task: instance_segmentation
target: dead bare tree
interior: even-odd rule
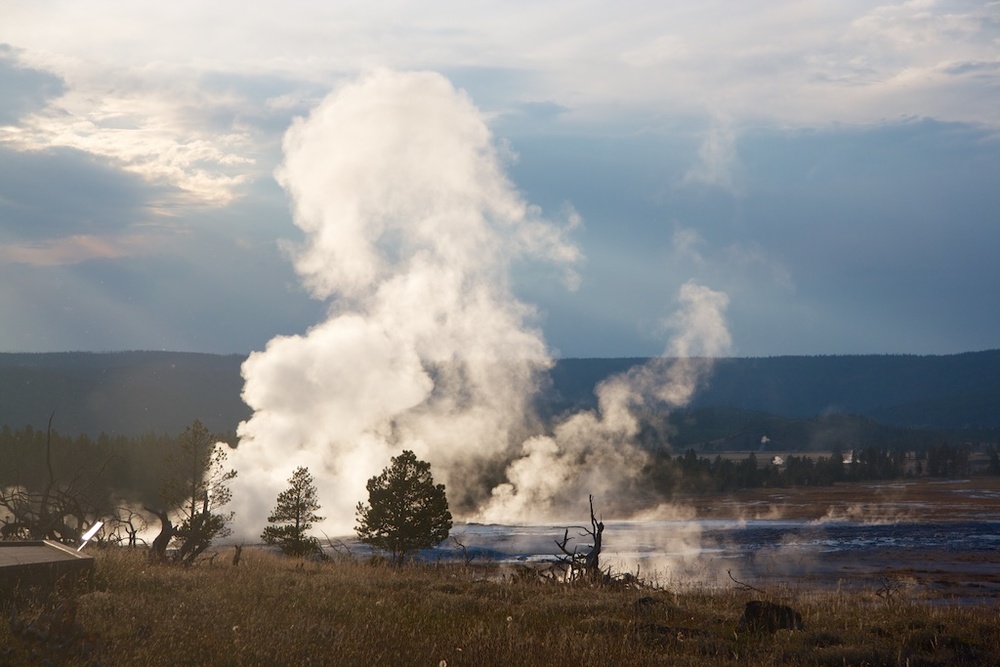
[[[883,600],[887,606],[893,606],[901,598],[907,587],[905,580],[888,572],[884,572],[876,576],[877,587],[875,591],[876,596]]]
[[[589,537],[592,542],[589,549],[586,553],[580,553],[576,547],[569,549],[569,528],[565,528],[563,539],[554,541],[562,553],[558,561],[566,567],[566,581],[587,580],[592,581],[597,580],[605,576],[601,569],[600,560],[604,527],[604,523],[595,517],[592,493],[589,497],[590,515],[590,528],[579,527],[582,531],[580,537]]]
[[[334,539],[323,533],[330,550],[338,559],[345,560],[354,560],[354,556],[348,544],[346,544],[342,539]]]
[[[145,545],[145,541],[140,535],[149,527],[145,515],[129,507],[123,506],[115,509],[106,523],[107,541],[112,544],[123,545],[133,548],[140,544]]]
[[[458,546],[462,553],[463,565],[465,567],[469,567],[471,563],[476,557],[476,553],[470,553],[466,545],[455,536],[451,536],[451,540]]]
[[[161,528],[159,533],[152,543],[150,551],[150,559],[154,561],[164,561],[166,558],[166,549],[175,534],[176,530],[171,521],[168,513],[164,510],[146,507],[145,509],[159,518],[161,524]]]
[[[83,481],[84,467],[79,468],[69,480],[65,481],[56,475],[53,463],[52,442],[52,427],[54,413],[49,417],[46,435],[45,458],[46,481],[42,490],[32,490],[19,484],[0,490],[0,519],[3,523],[0,533],[4,538],[26,538],[36,540],[48,539],[70,544],[79,542],[81,535],[96,519],[98,508],[87,496],[88,489],[102,475],[108,460],[87,481]]]
[[[765,596],[770,596],[770,594],[763,590],[755,587],[745,582],[738,580],[732,575],[731,570],[727,570],[727,574],[732,581],[737,585],[737,589],[743,591],[750,591],[758,593]]]

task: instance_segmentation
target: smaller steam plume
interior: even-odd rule
[[[243,397],[254,415],[239,426],[240,445],[231,459],[240,472],[233,489],[239,535],[254,537],[294,467],[307,465],[314,475],[327,521],[320,527],[332,536],[353,530],[355,504],[366,497],[364,483],[406,448],[432,463],[436,480],[445,483],[457,518],[510,522],[537,522],[579,517],[581,502],[592,492],[608,511],[624,517],[649,506],[630,489],[647,456],[636,441],[642,411],[684,406],[709,371],[710,358],[727,352],[730,340],[723,319],[727,296],[691,282],[680,288],[678,312],[670,322],[675,332],[664,357],[603,382],[598,388],[598,409],[569,416],[548,429],[533,415],[532,402],[552,362],[530,306],[517,299],[509,285],[511,263],[526,257],[553,265],[553,275],[573,285],[580,252],[566,237],[577,220],[551,221],[523,200],[506,176],[502,158],[481,112],[440,74],[378,71],[333,91],[307,118],[297,119],[284,137],[284,161],[276,175],[292,201],[294,221],[306,238],[294,257],[296,269],[315,297],[329,303],[328,317],[303,334],[277,337],[245,361]]]
[[[664,356],[607,379],[596,388],[598,406],[596,410],[576,413],[557,425],[552,435],[536,436],[525,442],[519,456],[506,469],[507,482],[492,489],[490,501],[481,512],[481,519],[492,522],[513,523],[535,520],[558,521],[574,519],[567,511],[579,513],[581,495],[591,493],[600,498],[605,511],[614,516],[627,517],[645,509],[646,500],[636,495],[637,477],[647,462],[648,454],[637,442],[641,426],[640,415],[651,410],[668,410],[686,405],[710,369],[712,358],[729,350],[730,340],[722,315],[728,301],[726,295],[690,282],[681,287],[679,298],[681,309],[671,322],[677,331]]]

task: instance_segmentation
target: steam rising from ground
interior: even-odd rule
[[[404,448],[431,462],[436,480],[446,483],[455,516],[500,521],[579,520],[588,493],[596,494],[605,510],[620,514],[638,509],[628,490],[646,457],[635,441],[639,426],[636,411],[658,403],[670,407],[686,404],[703,377],[709,358],[726,352],[730,341],[722,319],[726,296],[690,282],[679,291],[680,310],[671,323],[677,332],[664,358],[604,382],[598,389],[599,409],[570,416],[543,435],[530,406],[551,361],[540,332],[531,323],[535,312],[511,293],[508,274],[512,261],[525,257],[551,263],[571,285],[576,279],[571,269],[581,254],[565,236],[577,220],[549,221],[523,201],[504,173],[502,159],[481,112],[438,74],[379,71],[339,89],[287,131],[278,179],[292,200],[295,221],[307,238],[296,254],[296,268],[316,297],[330,302],[328,318],[302,335],[276,337],[244,363],[244,399],[255,412],[238,430],[242,442],[232,458],[239,472],[234,489],[239,534],[255,536],[295,466],[308,465],[316,480],[328,534],[343,534],[353,529],[355,503],[366,498],[364,483]]]
[[[571,520],[580,517],[580,499],[590,493],[598,497],[605,511],[617,517],[630,516],[644,508],[635,483],[649,455],[635,442],[641,426],[638,414],[651,408],[672,408],[686,405],[710,366],[709,358],[727,351],[730,341],[722,319],[722,311],[728,303],[725,295],[689,282],[680,291],[681,310],[672,322],[679,330],[666,352],[673,358],[658,358],[603,381],[597,388],[598,410],[578,413],[557,424],[552,435],[538,435],[525,442],[517,458],[506,469],[507,482],[493,488],[490,501],[480,514],[484,520],[496,522],[520,522],[529,518],[549,520]]]

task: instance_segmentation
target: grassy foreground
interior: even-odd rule
[[[189,568],[149,564],[142,552],[110,549],[97,552],[94,579],[75,595],[77,635],[62,648],[26,638],[5,621],[0,624],[0,666],[53,664],[86,665],[665,665],[1000,665],[1000,621],[997,608],[888,602],[871,592],[800,592],[779,597],[802,613],[806,630],[754,634],[737,628],[745,602],[761,595],[733,588],[719,591],[679,591],[544,583],[530,577],[483,577],[483,568],[423,565],[399,568],[355,562],[306,562],[248,549],[237,567],[230,566],[228,555]],[[34,618],[42,612],[37,608],[19,610],[19,618]]]

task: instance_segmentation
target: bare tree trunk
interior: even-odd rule
[[[154,540],[151,547],[150,555],[153,560],[158,561],[163,561],[166,557],[166,550],[176,531],[169,518],[168,513],[164,510],[154,510],[147,507],[145,509],[158,517],[161,523],[161,528],[160,532]]]
[[[567,580],[571,581],[581,578],[595,580],[601,576],[600,559],[604,526],[603,522],[597,520],[593,507],[593,495],[589,496],[590,509],[591,529],[581,527],[584,532],[579,535],[588,536],[594,541],[589,552],[585,554],[578,553],[574,548],[571,552],[568,548],[568,529],[565,530],[562,540],[555,540],[556,544],[564,554],[559,561],[568,567]]]
[[[584,559],[584,572],[587,576],[594,577],[599,576],[601,572],[600,565],[600,555],[602,548],[602,536],[604,528],[603,521],[598,521],[595,516],[593,505],[593,496],[589,495],[591,530],[587,533],[593,538],[593,547]]]

